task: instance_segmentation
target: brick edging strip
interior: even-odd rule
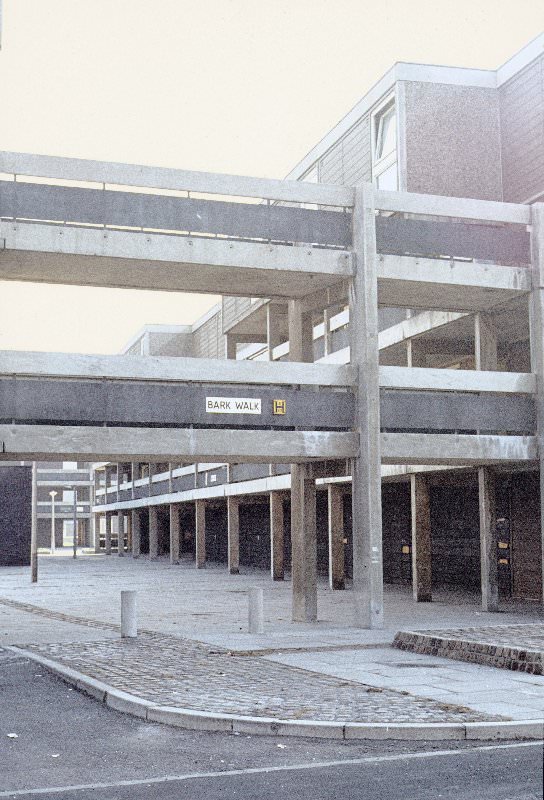
[[[544,738],[544,720],[500,721],[461,723],[341,723],[313,720],[288,720],[206,712],[184,708],[159,705],[122,691],[113,688],[107,684],[21,647],[7,645],[6,649],[29,658],[77,689],[113,709],[152,722],[157,722],[191,730],[266,735],[343,739],[442,740],[501,740],[530,739],[539,740]]]

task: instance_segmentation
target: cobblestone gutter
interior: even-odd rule
[[[544,624],[489,626],[480,628],[450,629],[418,631],[401,631],[396,634],[393,645],[399,649],[425,655],[437,656],[537,675],[544,675]]]

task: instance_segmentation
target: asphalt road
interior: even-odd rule
[[[16,797],[96,800],[215,800],[219,798],[321,800],[339,798],[370,800],[422,800],[439,798],[461,800],[540,800],[542,796],[542,746],[531,743],[511,745],[454,743],[346,742],[189,732],[144,722],[119,714],[80,694],[29,661],[0,651],[0,798]]]

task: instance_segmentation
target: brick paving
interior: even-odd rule
[[[288,719],[309,719],[342,722],[393,723],[466,722],[501,718],[460,707],[414,696],[405,692],[383,689],[319,674],[250,656],[245,656],[220,648],[207,646],[198,642],[149,632],[133,640],[125,639],[80,643],[64,643],[44,645],[31,645],[26,648],[119,689],[157,704],[210,712]]]
[[[403,650],[425,655],[438,656],[537,675],[544,675],[544,624],[519,624],[515,625],[496,625],[474,628],[458,628],[418,631],[401,631],[395,636],[394,646]]]

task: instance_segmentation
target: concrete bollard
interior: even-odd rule
[[[248,607],[248,625],[249,633],[260,634],[264,633],[264,613],[263,588],[250,588],[248,598],[249,602]]]
[[[121,591],[121,638],[133,638],[137,637],[137,613],[136,602],[137,592],[130,590]]]

